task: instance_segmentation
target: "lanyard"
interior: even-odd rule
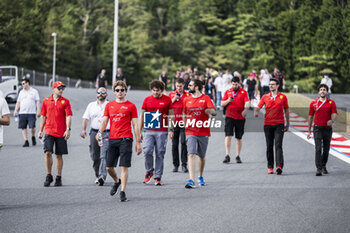
[[[316,111],[318,111],[323,105],[327,100],[327,97],[326,100],[318,107],[317,107],[320,100],[318,99],[317,103],[316,104]]]
[[[232,96],[233,100],[234,100],[238,93],[238,89],[236,92],[232,91],[233,97]]]

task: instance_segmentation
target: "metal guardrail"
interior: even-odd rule
[[[30,79],[31,83],[31,85],[36,86],[51,86],[52,84],[52,74],[44,72],[41,72],[34,70],[27,69],[23,67],[19,67],[19,77],[20,79],[25,78],[25,77]],[[66,86],[66,87],[85,88],[95,88],[95,83],[92,82],[79,79],[73,79],[69,77],[57,75],[56,76],[55,80],[63,82]]]

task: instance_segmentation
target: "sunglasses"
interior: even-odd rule
[[[56,88],[60,91],[65,89],[65,87],[61,86]]]
[[[115,92],[120,92],[118,91],[124,92],[126,90],[124,89],[115,89]]]
[[[97,94],[101,94],[105,95],[107,93],[104,91],[97,91]]]

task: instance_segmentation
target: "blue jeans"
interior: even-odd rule
[[[221,102],[222,96],[221,91],[217,91],[216,93],[217,101],[217,107],[221,107]]]

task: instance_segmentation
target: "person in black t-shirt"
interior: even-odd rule
[[[116,81],[124,81],[126,84],[126,79],[124,74],[122,72],[122,68],[118,67],[116,77]]]
[[[98,90],[99,88],[103,87],[107,89],[107,87],[108,83],[107,78],[105,74],[106,74],[106,70],[104,69],[102,69],[100,74],[98,75],[96,79],[96,83],[95,85]]]
[[[247,80],[246,83],[246,89],[248,93],[249,99],[249,106],[252,106],[252,100],[254,100],[258,89],[258,87],[256,79],[257,78],[252,75],[249,75]],[[252,107],[248,108],[251,109],[252,109]]]
[[[167,89],[167,84],[168,80],[167,73],[168,72],[167,68],[164,68],[162,72],[159,76],[159,80],[163,82],[165,86],[164,92],[166,93]]]

